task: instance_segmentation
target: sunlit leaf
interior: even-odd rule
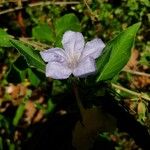
[[[97,81],[109,80],[113,78],[115,75],[119,73],[124,66],[125,66],[129,59],[131,54],[131,50],[133,45],[135,36],[140,26],[140,23],[136,23],[122,32],[115,38],[107,44],[104,50],[104,51],[103,55],[99,58],[97,62],[98,74]]]
[[[3,29],[0,28],[0,47],[11,47],[11,44],[9,40],[11,37],[8,33],[7,35],[7,31],[6,33]]]

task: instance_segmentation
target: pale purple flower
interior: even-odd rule
[[[59,48],[53,48],[40,52],[41,56],[46,63],[47,61],[46,70],[46,76],[49,77],[56,79],[65,79],[69,77],[72,74],[77,77],[79,77],[86,76],[95,72],[96,72],[95,58],[96,59],[101,54],[103,49],[105,46],[101,39],[96,38],[91,41],[90,41],[85,44],[85,42],[83,36],[83,35],[79,32],[68,31],[64,33],[62,40],[63,49]]]

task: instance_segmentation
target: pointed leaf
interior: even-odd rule
[[[140,26],[140,23],[137,23],[128,28],[124,31],[120,33],[117,37],[108,43],[105,48],[105,54],[100,58],[99,59],[97,63],[98,70],[99,72],[99,76],[97,77],[97,81],[101,81],[108,80],[112,79],[115,75],[119,73],[124,66],[125,66],[129,59],[131,54],[131,49],[133,45],[135,36]],[[102,58],[103,57],[105,58]],[[100,60],[101,59],[103,60]],[[103,70],[100,70],[101,69]]]
[[[28,78],[31,84],[32,85],[36,87],[40,85],[39,84],[42,82],[40,81],[44,81],[45,77],[46,79],[45,75],[33,68],[31,69],[32,68],[28,68]]]
[[[8,33],[7,35],[7,31],[6,33],[3,29],[0,28],[0,47],[11,47],[11,44],[9,40],[11,37]]]
[[[21,119],[25,110],[25,104],[23,103],[21,104],[20,104],[16,111],[16,113],[13,120],[13,125],[16,126],[20,123],[19,122]]]
[[[16,40],[11,39],[10,41],[12,45],[12,46],[18,50],[20,54],[24,56],[29,66],[34,67],[39,70],[43,72],[45,72],[45,64],[40,55],[39,52],[36,51],[32,48],[28,46],[27,46],[21,42]]]
[[[110,57],[112,46],[111,46],[113,42],[113,41],[109,42],[108,42],[103,51],[101,55],[97,61],[96,64],[98,72],[101,72],[105,65],[107,64]]]

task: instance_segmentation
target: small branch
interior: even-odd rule
[[[91,9],[87,3],[87,2],[88,1],[84,0],[84,3],[88,9],[91,14],[93,14],[92,10]]]
[[[150,77],[150,74],[149,74],[142,72],[136,71],[128,69],[123,69],[122,71],[132,74],[137,75],[143,76]]]
[[[34,41],[32,41],[32,43],[37,45],[42,48],[47,49],[45,48],[50,48],[51,46],[46,44]]]
[[[73,5],[81,3],[77,1],[72,1],[74,2],[40,2],[28,4],[28,7],[36,7],[44,5],[43,6],[54,4],[57,5]],[[14,7],[16,8],[12,8],[2,11],[0,11],[0,15],[4,14],[9,13],[23,9],[25,7]]]
[[[75,82],[74,80],[72,84],[73,84],[73,89],[77,103],[78,107],[79,108],[82,119],[83,119],[84,115],[84,108],[81,102],[78,91],[78,88]]]
[[[89,11],[92,17],[93,15],[93,18],[90,18],[94,21],[93,19],[99,18],[95,15],[97,14],[94,14],[92,10],[87,3],[87,0],[84,0],[84,3]]]
[[[41,42],[30,41],[31,38],[19,38],[19,40],[29,45],[30,45],[39,50],[49,48],[50,46],[46,44],[40,43]]]
[[[29,4],[29,7],[36,7],[41,5],[45,5],[43,6],[52,4],[59,5],[70,5],[77,4],[81,3],[77,1],[73,1],[71,2],[40,2]]]
[[[114,83],[111,84],[112,86],[113,87],[123,91],[132,95],[134,95],[138,97],[142,98],[148,101],[150,101],[150,97],[146,96],[144,96],[140,93],[138,93],[134,91],[130,90],[119,85],[113,84]]]
[[[14,7],[16,8],[11,8],[0,12],[0,15],[13,12],[19,10],[23,9],[23,7]]]

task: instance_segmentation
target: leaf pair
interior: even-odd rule
[[[115,75],[119,73],[124,66],[125,66],[128,61],[130,57],[131,51],[131,49],[133,45],[135,36],[140,26],[140,23],[136,23],[122,32],[115,38],[109,42],[108,43],[104,49],[104,51],[100,58],[97,61],[97,68],[98,72],[96,81],[98,82],[100,81],[104,81],[112,79]],[[17,48],[20,53],[25,57],[29,65],[34,67],[38,69],[43,72],[45,72],[45,65],[38,52],[20,42],[16,40],[11,40],[12,45],[16,48]]]

